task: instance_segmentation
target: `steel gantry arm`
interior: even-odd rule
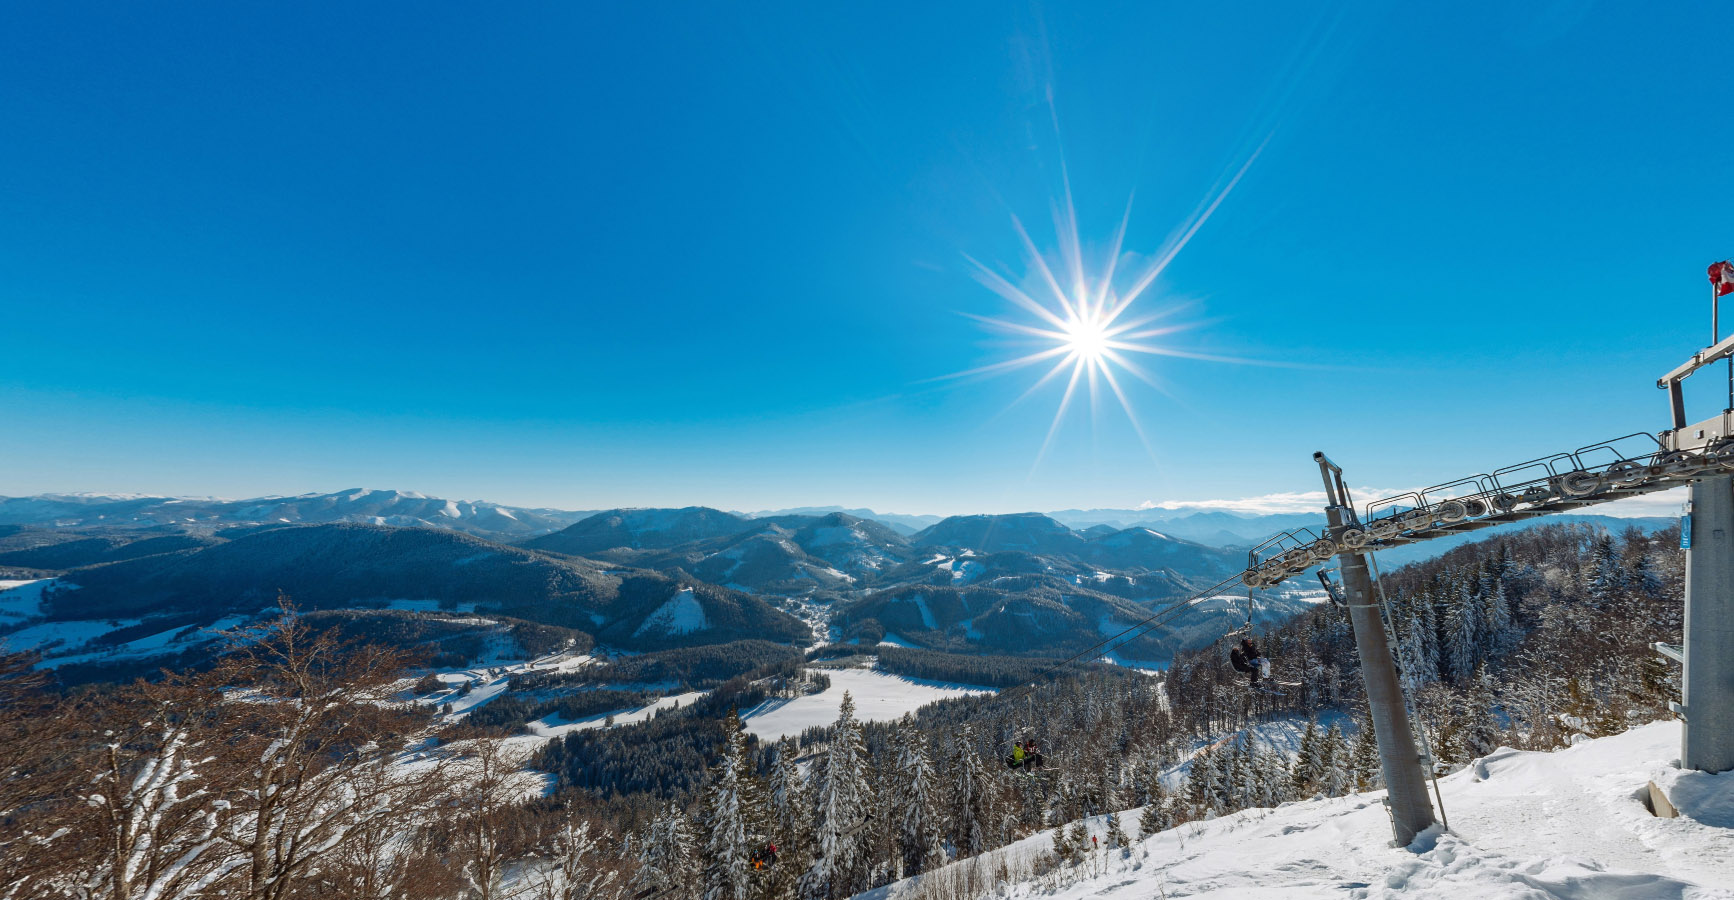
[[[1717,430],[1715,438],[1669,441],[1677,432],[1663,432],[1663,439],[1642,432],[1413,492],[1372,501],[1357,518],[1340,468],[1321,452],[1314,455],[1325,481],[1328,506],[1343,509],[1342,521],[1321,530],[1303,528],[1278,535],[1258,547],[1241,580],[1250,587],[1274,585],[1344,552],[1370,552],[1577,509],[1678,487],[1707,477],[1734,472],[1734,442]]]

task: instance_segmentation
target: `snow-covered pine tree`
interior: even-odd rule
[[[1072,835],[1069,829],[1064,825],[1053,828],[1053,852],[1057,860],[1063,865],[1073,864],[1078,860],[1079,850],[1071,839]]]
[[[890,802],[890,810],[901,818],[896,827],[896,851],[900,860],[902,877],[911,877],[944,863],[944,823],[936,795],[941,789],[924,738],[914,730],[913,723],[906,715],[896,735],[896,771],[902,775],[895,783],[896,790]]]
[[[1434,599],[1430,590],[1420,596],[1414,607],[1416,618],[1414,625],[1417,638],[1417,666],[1415,671],[1405,673],[1412,677],[1414,686],[1438,679],[1440,655],[1439,651],[1437,619]]]
[[[1217,810],[1216,804],[1217,780],[1215,753],[1205,749],[1192,759],[1182,792],[1186,821],[1210,818]]]
[[[1318,788],[1326,797],[1339,797],[1351,791],[1354,777],[1351,760],[1351,751],[1339,725],[1334,722],[1319,741],[1320,747],[1321,774],[1318,781]]]
[[[797,761],[797,747],[792,738],[784,737],[778,743],[767,789],[768,818],[767,837],[777,846],[780,863],[762,879],[767,884],[763,895],[772,900],[795,900],[799,894],[798,886],[803,864],[812,857],[812,829],[813,801],[812,790]]]
[[[1252,777],[1252,731],[1248,733],[1233,745],[1233,750],[1228,755],[1227,765],[1222,767],[1222,786],[1217,793],[1217,807],[1225,811],[1246,809],[1255,790]]]
[[[748,900],[754,889],[753,851],[763,844],[766,819],[762,791],[756,781],[747,755],[746,738],[736,711],[731,710],[724,722],[725,741],[722,754],[712,769],[703,797],[702,823],[706,836],[702,854],[703,872],[703,897],[707,900]]]
[[[851,896],[866,888],[867,875],[871,862],[868,851],[871,837],[866,830],[873,799],[865,770],[866,753],[859,723],[854,718],[854,703],[850,693],[844,692],[838,718],[825,752],[816,795],[817,808],[814,827],[816,859],[801,880],[801,892],[804,897],[826,900]]]
[[[1072,822],[1066,829],[1068,844],[1073,847],[1076,858],[1080,858],[1093,850],[1090,833],[1082,820]]]
[[[1449,608],[1447,622],[1447,654],[1453,678],[1458,685],[1466,682],[1482,658],[1480,613],[1482,603],[1471,593],[1471,582],[1465,581],[1458,586],[1455,600]]]
[[[959,857],[972,856],[986,849],[986,832],[991,823],[991,779],[976,748],[972,725],[964,724],[953,739],[950,764],[951,772],[951,841]]]
[[[687,818],[672,801],[652,822],[645,834],[640,839],[637,857],[638,869],[630,883],[645,896],[678,895],[687,890],[693,879],[694,859],[694,844]]]
[[[1364,713],[1357,718],[1357,729],[1350,753],[1350,761],[1353,789],[1359,792],[1374,790],[1380,786],[1382,779],[1376,736],[1370,721]]]
[[[1275,807],[1292,798],[1291,785],[1292,771],[1286,756],[1272,748],[1260,747],[1254,757],[1254,771],[1257,775],[1258,791],[1253,804],[1260,807]]]
[[[1316,719],[1309,719],[1301,737],[1292,769],[1290,781],[1290,794],[1297,799],[1305,799],[1314,795],[1321,773],[1319,766],[1317,745],[1319,740],[1318,723]]]
[[[1153,774],[1148,779],[1144,790],[1145,805],[1139,821],[1139,837],[1143,838],[1167,829],[1173,826],[1173,818],[1168,805],[1167,792],[1163,787],[1159,777]]]
[[[1470,681],[1470,690],[1463,703],[1462,718],[1460,725],[1462,746],[1467,758],[1483,757],[1497,748],[1500,728],[1493,712],[1495,701],[1493,681],[1484,663],[1477,668]]]
[[[1124,850],[1129,848],[1131,842],[1122,824],[1119,812],[1110,812],[1107,816],[1104,838],[1107,850]]]

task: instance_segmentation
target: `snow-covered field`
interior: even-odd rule
[[[42,591],[53,583],[52,578],[38,580],[0,580],[0,624],[7,624],[31,618],[42,614],[40,606]]]
[[[641,723],[647,721],[659,710],[687,706],[706,695],[708,691],[694,691],[664,697],[637,709],[623,710],[602,713],[576,720],[567,720],[557,715],[527,723],[530,733],[539,738],[549,739],[561,737],[574,731],[606,727],[611,716],[616,727]]]
[[[983,856],[988,870],[1003,860],[1014,874],[1014,882],[983,896],[1014,898],[1141,900],[1157,897],[1290,898],[1489,898],[1587,900],[1622,898],[1734,898],[1734,772],[1712,775],[1671,769],[1679,751],[1679,723],[1660,722],[1549,754],[1502,749],[1440,782],[1451,832],[1425,835],[1409,848],[1390,848],[1390,824],[1379,792],[1258,809],[1176,828],[1135,843],[1128,853],[1099,851],[1078,867],[1037,876],[1028,873],[1032,864],[1053,847],[1049,831]],[[1664,820],[1650,815],[1639,794],[1651,779],[1668,783],[1683,816]],[[860,895],[873,900],[922,896],[917,878]],[[938,883],[960,874],[967,861],[928,876]],[[1138,809],[1118,814],[1128,833],[1136,834]],[[1087,821],[1091,834],[1103,835],[1106,816]]]
[[[497,660],[468,668],[439,670],[433,674],[447,686],[446,690],[423,697],[421,701],[438,706],[450,705],[449,715],[455,720],[505,693],[513,676],[535,673],[563,673],[575,671],[593,663],[596,657],[584,653],[558,652],[531,660]],[[467,694],[457,693],[466,683],[470,688]]]
[[[773,699],[742,714],[747,730],[764,740],[776,740],[783,736],[796,736],[809,727],[836,722],[843,692],[848,691],[856,703],[856,718],[863,721],[890,721],[931,702],[974,694],[991,693],[991,689],[908,678],[863,668],[826,670],[832,685],[825,691],[792,699]]]

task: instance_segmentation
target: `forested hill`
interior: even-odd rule
[[[272,527],[233,540],[70,570],[63,579],[74,587],[54,591],[46,609],[50,619],[122,618],[178,612],[207,614],[249,613],[271,606],[279,592],[286,592],[305,609],[376,607],[400,601],[430,601],[444,607],[494,613],[583,631],[619,646],[646,649],[757,638],[786,642],[809,642],[811,628],[759,598],[668,574],[601,569],[590,561],[536,552],[446,530],[347,524]]]

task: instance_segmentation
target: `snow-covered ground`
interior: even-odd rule
[[[595,657],[586,653],[556,652],[531,660],[498,660],[462,669],[445,669],[432,673],[447,686],[445,690],[422,697],[419,702],[440,706],[450,705],[449,717],[457,719],[505,693],[512,677],[534,673],[563,673],[575,671],[595,662]],[[465,683],[469,685],[469,693],[459,693]],[[408,687],[413,681],[406,678],[403,686]]]
[[[43,590],[53,584],[53,579],[42,579],[38,580],[0,580],[0,624],[9,624],[42,615],[40,604]]]
[[[930,702],[992,691],[986,688],[909,678],[863,668],[826,670],[832,685],[825,691],[792,699],[773,699],[741,714],[748,731],[766,741],[798,735],[808,727],[836,722],[843,693],[849,691],[855,703],[857,719],[864,721],[891,721]]]
[[[690,588],[683,588],[645,619],[634,635],[641,636],[647,632],[671,635],[682,635],[704,630],[710,627],[703,608]]]
[[[984,871],[1004,862],[1013,880],[985,894],[944,895],[1008,898],[1143,900],[1154,897],[1309,898],[1560,898],[1566,900],[1665,898],[1734,898],[1734,772],[1712,775],[1672,769],[1681,741],[1678,722],[1659,722],[1551,754],[1501,749],[1440,782],[1451,832],[1427,834],[1408,848],[1390,848],[1390,824],[1379,792],[1258,809],[1179,827],[1135,843],[1128,853],[1097,851],[1081,866],[1037,875],[1031,871],[1054,844],[1050,831],[984,855]],[[1667,783],[1683,815],[1674,819],[1653,818],[1640,797],[1651,779]],[[860,895],[875,900],[923,896],[918,878]],[[928,876],[936,887],[964,872],[966,861]],[[1138,809],[1118,814],[1127,833],[1136,834]],[[1090,834],[1104,836],[1106,816],[1086,821]]]
[[[694,691],[663,697],[648,705],[635,709],[625,709],[597,714],[576,720],[567,720],[557,715],[547,717],[528,723],[527,727],[533,736],[545,739],[558,738],[575,731],[606,727],[611,716],[616,727],[646,722],[659,710],[687,706],[706,695],[708,691]]]

